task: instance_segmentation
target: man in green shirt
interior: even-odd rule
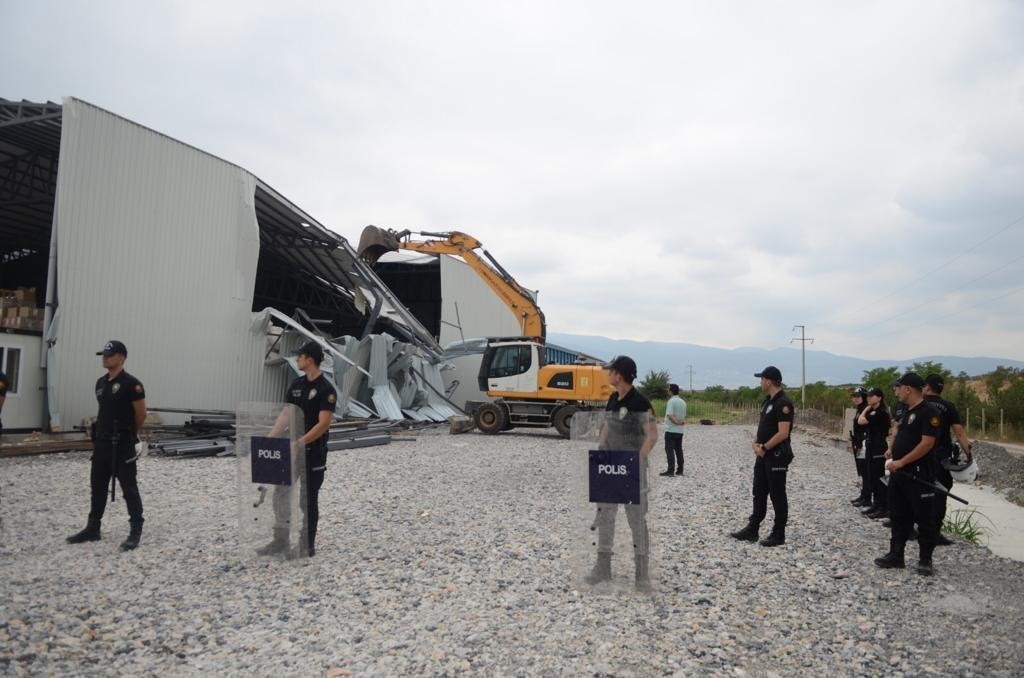
[[[684,461],[682,442],[687,409],[685,401],[679,395],[679,385],[670,383],[669,388],[671,396],[666,404],[665,431],[664,437],[667,462],[667,470],[659,475],[665,476],[684,475],[683,465]]]

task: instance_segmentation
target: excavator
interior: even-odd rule
[[[496,400],[471,404],[477,429],[486,434],[494,434],[517,427],[544,428],[554,426],[562,437],[569,437],[571,418],[576,411],[603,408],[612,390],[602,366],[578,364],[568,365],[548,364],[546,358],[546,321],[533,293],[523,287],[487,252],[476,238],[461,232],[416,232],[367,226],[361,234],[358,251],[360,257],[372,264],[387,252],[406,250],[422,253],[455,255],[461,258],[495,293],[521,322],[521,337],[489,337],[478,375],[479,389]]]

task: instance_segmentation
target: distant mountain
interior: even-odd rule
[[[709,385],[721,385],[729,388],[757,385],[753,375],[767,365],[776,365],[782,372],[786,383],[791,386],[800,384],[801,352],[795,348],[764,349],[751,347],[720,349],[684,343],[644,342],[548,332],[548,341],[604,358],[622,354],[628,355],[637,361],[641,377],[649,370],[667,370],[675,382],[685,389],[690,387],[688,364],[693,367],[693,388],[701,389]],[[940,363],[955,375],[962,371],[974,376],[990,372],[999,366],[1024,368],[1024,362],[1001,358],[945,356],[923,356],[905,360],[868,360],[820,351],[807,350],[806,355],[807,383],[823,381],[829,384],[848,384],[859,383],[865,371],[880,367],[908,368],[912,363],[928,361]]]

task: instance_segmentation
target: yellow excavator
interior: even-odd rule
[[[612,391],[602,366],[578,364],[568,365],[548,364],[546,358],[546,325],[544,315],[531,292],[523,287],[486,251],[478,240],[462,232],[416,232],[367,226],[361,234],[358,250],[359,256],[373,264],[387,252],[406,250],[423,253],[455,255],[463,259],[519,319],[523,335],[515,337],[489,337],[478,375],[479,388],[495,401],[475,403],[474,420],[480,432],[494,434],[517,427],[547,428],[553,425],[564,438],[569,436],[571,418],[576,411],[603,407]]]

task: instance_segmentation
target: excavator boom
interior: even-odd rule
[[[358,247],[358,255],[373,264],[385,253],[402,249],[424,253],[453,255],[461,257],[498,296],[520,322],[523,335],[534,339],[543,344],[546,340],[546,323],[543,313],[538,306],[532,293],[523,287],[489,254],[478,240],[462,232],[424,232],[414,233],[408,230],[397,231],[368,225],[362,232]],[[413,235],[423,236],[431,239],[413,240]]]

